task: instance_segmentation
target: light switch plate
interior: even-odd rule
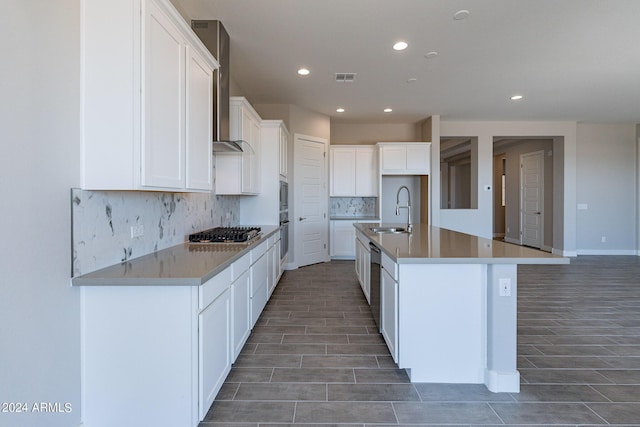
[[[144,234],[144,226],[142,225],[138,225],[136,226],[131,226],[131,230],[130,228],[131,234],[131,238],[133,238],[142,237]]]

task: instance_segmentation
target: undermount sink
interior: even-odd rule
[[[407,233],[407,229],[400,227],[373,227],[369,229],[375,233],[395,233],[393,234]]]

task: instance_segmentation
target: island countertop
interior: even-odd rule
[[[72,286],[119,285],[123,286],[176,285],[197,286],[201,285],[266,240],[279,230],[279,226],[261,226],[262,232],[261,236],[248,243],[191,243],[187,242],[161,250],[86,274],[72,278]]]
[[[531,248],[480,237],[424,224],[414,224],[412,233],[373,233],[370,228],[382,226],[378,223],[355,223],[354,227],[398,264],[552,264],[569,264],[568,258],[552,254]],[[381,224],[385,226],[393,226],[406,227],[406,224]]]

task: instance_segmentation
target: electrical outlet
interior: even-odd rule
[[[606,236],[602,236],[601,238],[601,242],[604,243],[606,243]]]
[[[131,238],[133,238],[142,237],[144,234],[144,226],[142,225],[138,225],[136,226],[131,226],[131,230],[130,228],[131,234]]]
[[[510,297],[511,295],[511,279],[509,278],[503,278],[499,279],[499,295],[502,297]]]

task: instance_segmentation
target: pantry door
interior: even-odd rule
[[[294,213],[291,219],[294,224],[294,258],[293,262],[297,267],[329,261],[328,248],[329,223],[328,218],[327,153],[328,142],[324,139],[295,134],[294,139]]]
[[[521,244],[540,249],[543,243],[543,216],[544,164],[544,151],[540,151],[521,155]]]

